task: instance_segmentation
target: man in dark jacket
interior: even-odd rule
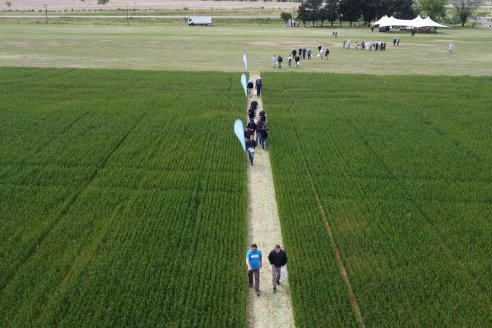
[[[255,149],[257,145],[256,141],[254,139],[254,134],[251,134],[249,140],[246,141],[246,147],[250,162],[251,166],[253,166],[254,154]]]
[[[275,292],[277,288],[277,285],[280,285],[281,272],[281,268],[287,264],[287,256],[284,250],[281,249],[280,245],[276,244],[275,249],[271,251],[268,257],[269,261],[272,266],[272,277],[273,291]]]
[[[260,130],[258,130],[258,134],[259,132],[260,134],[262,149],[267,150],[268,150],[268,131],[269,131],[267,127],[263,125],[263,128]]]
[[[263,129],[264,125],[264,123],[260,120],[258,120],[258,123],[256,125],[256,129],[257,131],[256,136],[256,140],[257,144],[258,144],[262,145],[263,143],[261,139],[261,135],[260,131]]]
[[[262,96],[261,95],[262,85],[262,81],[261,79],[257,79],[255,83],[257,94],[258,97]]]
[[[254,110],[252,106],[248,111],[248,115],[250,122],[252,119],[253,121],[256,115],[256,113],[255,108]]]
[[[248,129],[255,131],[257,130],[257,126],[255,122],[254,123],[254,119],[251,119],[247,126]]]

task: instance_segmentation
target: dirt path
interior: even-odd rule
[[[268,255],[277,243],[283,247],[281,232],[269,155],[269,153],[258,146],[254,158],[254,166],[250,166],[248,161],[248,230],[249,244],[256,243],[263,253],[263,267],[260,274],[260,286],[261,294],[258,298],[252,288],[249,292],[248,309],[248,327],[294,327],[294,323],[287,272],[286,277],[281,279],[281,283],[276,292],[272,292],[272,276],[271,267],[268,261]],[[248,97],[248,109],[252,100],[258,101],[257,113],[263,109],[261,97]],[[254,82],[260,75],[255,72],[250,74]]]
[[[0,10],[5,10],[9,9],[16,10],[28,10],[32,9],[43,10],[46,2],[49,11],[54,10],[64,10],[68,9],[81,10],[105,10],[128,9],[182,9],[186,8],[193,9],[229,9],[252,8],[262,8],[275,9],[280,8],[288,10],[298,7],[299,3],[293,2],[269,2],[259,1],[255,2],[245,1],[226,1],[214,2],[194,0],[135,0],[131,1],[125,0],[112,0],[104,5],[99,5],[96,0],[52,0],[48,1],[30,0],[15,1],[13,0],[10,7],[5,4],[5,0],[0,2]]]

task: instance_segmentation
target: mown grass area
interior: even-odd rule
[[[324,74],[264,74],[263,105],[269,116],[271,157],[284,242],[290,256],[289,270],[296,321],[300,327],[343,326],[355,325],[355,319],[327,231],[323,222],[321,206],[326,214],[367,327],[460,327],[464,326],[485,327],[492,325],[492,278],[490,274],[492,247],[492,134],[492,78],[371,76]]]
[[[246,182],[244,154],[231,132],[232,121],[245,110],[242,89],[230,87],[236,83],[236,74],[62,69],[1,68],[0,99],[0,140],[0,326],[4,327],[145,326],[149,327],[190,326],[212,327],[219,323],[231,327],[246,327],[246,285],[244,274],[244,247],[246,240]]]
[[[225,21],[217,20],[217,25],[206,27],[188,27],[184,20],[169,22],[162,26],[157,22],[126,25],[125,21],[105,23],[95,21],[88,25],[66,24],[13,24],[7,19],[2,21],[0,32],[0,66],[68,67],[200,71],[221,71],[238,72],[243,70],[242,53],[247,53],[250,71],[272,72],[271,57],[280,53],[285,60],[282,72],[291,71],[287,67],[287,57],[293,48],[311,48],[315,55],[318,45],[330,49],[329,60],[301,61],[301,66],[295,72],[309,72],[356,73],[374,75],[459,75],[492,76],[492,34],[490,30],[474,29],[442,29],[436,34],[420,34],[413,37],[405,33],[381,33],[365,28],[285,28],[283,24],[261,20],[247,23],[237,20],[230,24],[240,24],[235,26],[221,26]],[[386,41],[388,45],[385,52],[358,51],[354,49],[356,41]],[[352,49],[342,49],[343,39],[352,41]],[[399,47],[393,47],[392,39],[399,36],[401,42]],[[448,42],[454,43],[454,54],[448,54]],[[338,31],[338,39],[332,36],[332,31]]]

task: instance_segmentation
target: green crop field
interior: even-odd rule
[[[144,326],[148,327],[247,326],[247,296],[244,263],[247,228],[246,164],[241,150],[232,133],[232,121],[244,114],[245,103],[239,80],[242,53],[247,53],[251,70],[260,72],[264,82],[264,105],[269,117],[271,156],[283,236],[289,257],[289,273],[296,324],[300,327],[358,326],[335,252],[339,250],[366,327],[492,327],[492,105],[492,34],[487,29],[451,29],[414,37],[401,33],[371,33],[370,29],[292,28],[263,25],[224,26],[222,21],[211,27],[187,27],[172,23],[64,22],[46,24],[14,23],[9,18],[0,21],[0,295],[0,327]],[[271,71],[272,54],[288,55],[292,48],[315,48],[320,45],[330,48],[330,60],[301,61],[301,68]],[[344,39],[388,41],[388,52],[366,52],[340,48]],[[402,38],[401,47],[390,45],[393,36]],[[325,218],[333,230],[334,244],[327,233]],[[454,42],[455,54],[447,54],[447,42]],[[332,38],[331,31],[338,30],[338,39]]]
[[[0,101],[0,225],[0,327],[147,326],[198,326],[209,327],[218,322],[230,327],[246,326],[246,285],[244,281],[243,247],[246,241],[246,177],[242,151],[237,141],[229,138],[231,123],[242,111],[244,99],[241,89],[229,87],[237,78],[232,74],[167,72],[55,69],[1,68]]]
[[[343,326],[356,326],[347,290],[342,280],[333,247],[339,250],[367,327],[391,327],[400,326],[423,327],[489,327],[492,323],[492,164],[492,79],[463,77],[384,77],[324,74],[262,74],[266,86],[263,102],[270,118],[271,140],[271,157],[285,244],[291,255],[290,280],[297,324],[302,327]],[[331,243],[322,216],[331,224],[336,246]]]

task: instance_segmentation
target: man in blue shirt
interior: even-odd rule
[[[249,283],[249,288],[253,288],[253,274],[255,278],[255,288],[257,296],[260,296],[259,281],[260,269],[262,266],[262,252],[258,249],[256,244],[253,243],[250,250],[246,253],[246,261],[248,273]]]

